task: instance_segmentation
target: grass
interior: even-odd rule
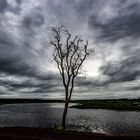
[[[78,101],[78,104],[73,106],[72,107],[72,108],[87,109],[104,109],[119,110],[136,110],[140,111],[140,99],[113,99],[111,100],[84,100]]]

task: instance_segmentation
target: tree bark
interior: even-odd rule
[[[67,113],[68,109],[69,101],[70,100],[66,99],[63,113],[62,120],[62,129],[65,130],[66,118]]]

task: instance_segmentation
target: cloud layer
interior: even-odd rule
[[[140,0],[101,0],[103,1],[95,0],[75,0],[70,1],[66,0],[8,0],[1,0],[0,3],[0,97],[5,98],[64,98],[64,92],[60,77],[57,70],[55,63],[53,62],[52,55],[53,48],[48,44],[52,37],[51,28],[53,26],[66,25],[72,34],[77,35],[82,35],[83,38],[89,40],[89,47],[95,48],[95,54],[89,58],[82,68],[86,70],[87,77],[78,77],[76,80],[73,98],[77,99],[86,98],[88,99],[93,98],[136,98],[140,97],[140,68],[139,64],[140,60],[140,16]]]

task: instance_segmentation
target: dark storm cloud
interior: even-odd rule
[[[102,86],[105,86],[109,84],[108,81],[99,81],[98,79],[90,78],[85,78],[87,79],[83,78],[77,78],[76,83],[75,82],[76,86],[81,87],[86,87],[89,91],[94,88]]]
[[[48,80],[46,81],[50,82],[48,81],[52,82],[50,81],[55,79],[56,81],[59,80],[60,80],[60,76],[56,73],[53,73],[48,71],[47,75],[41,75],[37,76],[37,80],[38,79],[42,81]]]
[[[25,52],[27,55],[26,51],[22,51],[23,48],[19,48],[18,44],[15,40],[17,39],[12,38],[11,33],[10,35],[7,31],[7,34],[5,29],[5,33],[4,30],[0,29],[0,72],[4,72],[9,74],[22,75],[33,75],[34,73],[33,67],[25,61],[23,59],[22,54],[23,56]],[[20,45],[24,47],[25,46],[21,43]]]
[[[103,39],[110,41],[115,41],[122,38],[127,37],[139,38],[140,34],[140,15],[132,15],[134,14],[127,16],[118,17],[109,21],[110,22],[105,24],[99,23],[97,23],[95,18],[91,19],[90,24],[91,24],[96,27],[100,29],[101,29],[101,33],[99,37],[100,40]]]
[[[38,27],[44,24],[45,20],[44,22],[44,18],[42,14],[38,13],[33,13],[30,15],[28,15],[24,17],[23,22],[23,27],[27,28],[29,30],[33,28],[34,27]]]
[[[128,88],[128,90],[136,91],[140,90],[140,86],[136,86]]]
[[[7,9],[8,5],[7,0],[0,0],[0,13],[5,11]]]
[[[19,14],[19,13],[21,9],[20,5],[22,4],[22,0],[15,0],[16,5],[12,6],[11,3],[10,3],[6,0],[0,0],[0,13],[4,13],[5,12],[10,11],[14,13]]]
[[[14,88],[16,89],[19,88],[23,88],[27,87],[25,88],[35,87],[43,90],[44,88],[44,90],[47,89],[56,88],[56,87],[61,85],[62,86],[61,82],[58,82],[62,80],[61,79],[58,75],[54,74],[55,75],[51,74],[49,75],[45,75],[47,76],[42,75],[38,76],[40,75],[32,77],[27,80],[23,81],[25,82],[20,83],[16,83],[8,82],[8,86],[9,85]],[[31,79],[32,78],[34,79]]]
[[[33,68],[31,69],[32,68],[25,63],[23,62],[22,61],[20,58],[12,58],[8,60],[4,59],[1,58],[0,61],[0,72],[4,72],[9,74],[20,75],[26,75],[31,76],[35,73],[34,72]]]
[[[30,13],[26,14],[22,17],[22,19],[20,23],[21,31],[23,36],[22,37],[23,40],[25,40],[26,44],[31,47],[33,51],[36,51],[35,47],[33,47],[38,45],[36,44],[33,45],[34,42],[36,41],[36,36],[41,36],[42,32],[41,33],[41,28],[45,23],[45,18],[42,12],[42,9],[39,7],[37,7],[33,9]],[[41,51],[41,47],[44,47],[40,45],[42,44],[40,43],[39,46],[41,46],[37,53],[38,53],[38,56]],[[40,41],[41,43],[41,40],[39,40]],[[44,39],[43,41],[45,42]],[[34,40],[35,38],[35,41]]]
[[[75,7],[77,12],[83,16],[83,15],[88,14],[86,15],[90,14],[88,12],[92,9],[94,9],[92,8],[96,5],[97,7],[98,2],[95,0],[85,0],[87,1],[83,0],[82,0],[78,1],[78,2],[74,4],[74,8]],[[72,3],[72,1],[69,2]]]
[[[98,15],[91,15],[91,17],[89,19],[89,24],[91,28],[94,27],[100,30],[100,33],[97,38],[101,41],[116,41],[119,39],[121,39],[127,37],[131,37],[134,39],[135,39],[139,38],[140,34],[140,13],[139,11],[140,7],[140,3],[136,1],[134,1],[134,3],[129,4],[128,5],[127,0],[124,5],[127,5],[123,7],[123,5],[121,0],[120,3],[117,3],[116,7],[113,7],[115,8],[117,7],[120,8],[117,16],[109,19],[105,19],[105,22],[103,22],[98,19]]]
[[[54,86],[51,86],[43,88],[41,87],[33,91],[32,93],[44,93],[48,94],[53,93],[58,93],[56,92],[60,93],[64,93],[64,88],[63,90],[62,84],[60,89],[57,84],[57,86],[52,85]]]
[[[20,1],[21,0],[16,0],[16,5],[12,6],[9,4],[7,10],[15,14],[20,15],[21,9],[22,0]]]
[[[20,4],[22,3],[22,0],[16,0],[17,3]]]
[[[110,78],[109,82],[111,83],[114,82],[123,82],[136,80],[137,77],[140,76],[140,67],[139,65],[140,59],[139,59],[135,57],[129,57],[131,58],[127,58],[127,59],[122,61],[119,63],[111,62],[107,64],[106,65],[101,67],[100,69],[103,74],[109,76]]]
[[[22,77],[21,75],[17,77],[18,76],[14,75],[15,78],[19,78],[20,76],[21,80],[20,81],[16,81],[13,77],[13,80],[9,80],[3,77],[2,79],[0,76],[0,85],[9,91],[17,93],[21,93],[22,92],[31,94],[32,93],[49,93],[62,92],[63,90],[61,79],[58,75],[54,74],[49,73],[51,74],[47,75],[46,75],[44,79],[43,78],[44,74],[42,77],[42,75],[38,76],[34,75],[34,77],[30,77],[26,75],[26,79],[22,79],[24,78],[22,74]],[[7,74],[5,74],[5,76],[10,76]],[[27,89],[26,90],[26,91],[23,90]]]
[[[6,29],[2,26],[0,26],[0,49],[6,49],[6,47],[9,48],[15,45],[15,41],[13,39],[9,33],[8,35],[7,29]],[[1,50],[0,52],[1,54]],[[1,55],[2,57],[2,54]]]

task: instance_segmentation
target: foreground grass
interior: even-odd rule
[[[73,106],[72,107],[72,108],[87,109],[104,109],[119,110],[136,110],[140,111],[140,99],[115,99],[117,100],[113,99],[111,100],[84,100],[78,101],[78,104]]]

